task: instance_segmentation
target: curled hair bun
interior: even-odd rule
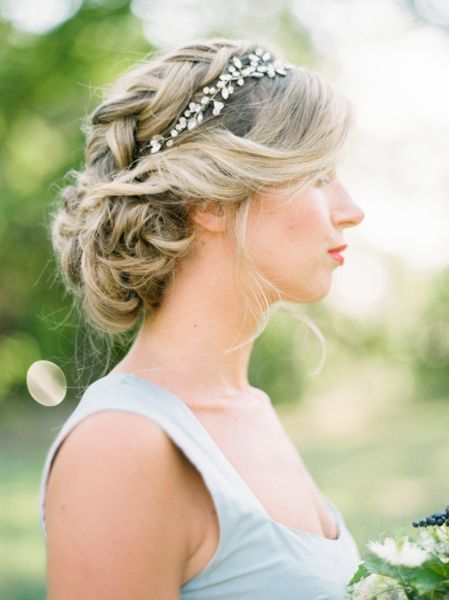
[[[148,313],[160,304],[164,288],[178,257],[186,253],[192,240],[192,230],[182,205],[158,202],[151,198],[146,199],[105,195],[104,197],[95,196],[95,202],[90,201],[87,173],[78,174],[78,186],[68,186],[62,191],[63,205],[54,217],[52,228],[53,246],[59,258],[59,264],[66,284],[76,295],[82,303],[84,311],[90,322],[107,333],[119,333],[129,330],[136,322],[144,308]]]
[[[183,131],[175,145],[153,155],[141,151],[152,137],[170,129],[191,101],[201,97],[203,86],[211,85],[225,69],[231,56],[253,52],[258,44],[217,38],[199,41],[157,52],[128,71],[109,89],[103,101],[92,113],[85,128],[87,136],[83,170],[71,171],[72,184],[62,189],[51,217],[51,238],[64,283],[79,301],[90,324],[108,334],[123,333],[132,328],[142,314],[150,314],[161,304],[164,292],[179,260],[188,255],[195,237],[195,226],[190,217],[191,208],[207,201],[232,208],[235,215],[235,234],[241,248],[248,203],[256,192],[274,185],[306,185],[334,166],[336,155],[346,137],[352,114],[349,102],[323,78],[305,68],[291,69],[285,77],[253,79],[236,90],[219,116],[207,120],[192,131]]]

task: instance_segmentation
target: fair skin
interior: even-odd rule
[[[61,448],[49,482],[47,501],[49,583],[50,599],[93,598],[179,598],[179,587],[200,572],[215,553],[220,533],[214,503],[196,468],[156,425],[136,415],[107,411],[88,417],[74,429]],[[204,210],[193,215],[199,228],[194,251],[178,268],[158,313],[142,326],[129,352],[113,371],[128,372],[150,380],[175,393],[187,404],[273,520],[292,528],[330,538],[337,537],[335,523],[304,463],[283,429],[267,395],[249,384],[247,374],[252,342],[228,354],[222,352],[252,335],[258,326],[251,315],[245,319],[244,305],[234,286],[235,245],[226,232],[226,216],[219,210]],[[280,191],[261,194],[250,207],[246,250],[265,277],[279,288],[283,299],[306,303],[319,300],[327,295],[337,263],[327,251],[344,243],[344,230],[360,223],[364,216],[334,171],[329,181],[292,196],[286,205]]]

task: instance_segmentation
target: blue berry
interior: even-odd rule
[[[423,519],[413,521],[412,523],[413,527],[421,527],[436,526],[434,525],[441,526],[445,525],[449,527],[449,505],[447,505],[445,511],[438,511],[433,513],[429,515]]]

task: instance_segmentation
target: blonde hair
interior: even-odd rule
[[[212,203],[227,209],[232,216],[232,230],[239,247],[238,264],[245,263],[246,286],[238,287],[253,314],[266,315],[252,340],[265,328],[272,307],[265,292],[267,287],[277,294],[276,287],[259,273],[245,252],[245,233],[249,206],[254,195],[274,187],[304,189],[334,168],[352,121],[352,108],[349,100],[319,74],[300,66],[288,70],[286,76],[246,80],[226,102],[221,115],[206,119],[196,129],[183,131],[173,146],[154,154],[138,152],[153,136],[170,130],[191,101],[200,101],[203,87],[211,85],[226,68],[231,56],[240,56],[254,51],[259,43],[213,38],[158,51],[129,70],[108,91],[104,100],[91,114],[86,126],[87,140],[83,170],[69,172],[74,182],[62,189],[51,218],[51,238],[63,280],[90,326],[113,340],[130,331],[161,305],[166,286],[179,260],[188,255],[195,237],[195,225],[189,217],[192,208]]]

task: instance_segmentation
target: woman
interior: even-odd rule
[[[346,584],[361,558],[337,507],[320,492],[281,425],[268,396],[248,383],[247,370],[253,342],[267,321],[270,309],[288,301],[301,303],[320,300],[328,293],[334,268],[343,263],[344,229],[359,224],[364,214],[351,199],[336,173],[338,153],[346,138],[352,115],[349,102],[318,74],[275,60],[270,52],[250,42],[214,38],[160,52],[123,75],[91,117],[86,148],[86,163],[53,215],[52,234],[63,277],[82,304],[88,321],[105,332],[121,334],[139,325],[131,350],[108,374],[90,384],[49,450],[41,484],[41,524],[47,538],[49,595],[51,599],[192,599],[283,600],[343,598]]]

